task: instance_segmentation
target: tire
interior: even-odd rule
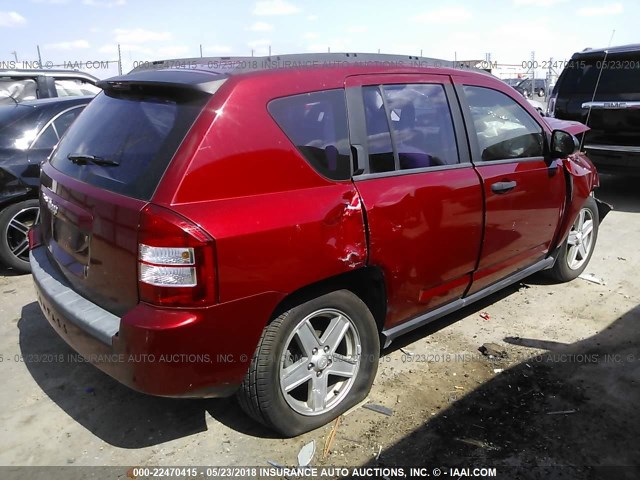
[[[543,97],[545,92],[544,89],[539,89],[538,91],[538,95],[539,97]]]
[[[379,335],[373,316],[367,307],[356,295],[345,289],[323,295],[292,308],[274,319],[264,330],[253,357],[248,371],[237,396],[242,409],[255,420],[287,437],[295,436],[317,428],[331,421],[364,399],[370,390],[377,371],[380,350]],[[339,369],[343,373],[335,374]]]
[[[578,277],[585,269],[589,262],[595,248],[599,226],[599,221],[597,205],[593,197],[590,196],[581,209],[574,223],[571,228],[569,235],[560,249],[555,263],[550,271],[550,275],[556,280],[560,282],[568,282]]]
[[[0,212],[0,261],[18,272],[29,273],[31,270],[28,257],[29,254],[27,230],[39,220],[39,204],[38,200],[30,199],[10,205]]]

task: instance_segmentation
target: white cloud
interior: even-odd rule
[[[597,16],[616,15],[622,13],[624,9],[622,4],[618,2],[595,7],[583,7],[578,9],[577,13],[581,16]]]
[[[525,6],[546,7],[551,6],[556,4],[564,2],[568,0],[513,0],[513,4],[516,6]]]
[[[171,33],[167,32],[156,32],[139,28],[130,30],[124,29],[117,29],[113,32],[116,34],[115,41],[118,43],[129,43],[134,44],[154,41],[171,40]]]
[[[265,22],[258,21],[258,22],[253,23],[252,25],[247,28],[247,30],[260,32],[264,32],[273,30],[273,25],[270,24]]]
[[[123,6],[126,4],[126,0],[110,0],[112,1],[104,0],[83,0],[83,4],[89,6],[99,7],[110,8],[118,6]]]
[[[148,56],[153,55],[154,51],[151,49],[140,45],[132,44],[120,44],[121,52],[124,56],[125,53],[138,53],[143,54]],[[117,44],[105,44],[98,49],[98,52],[103,53],[114,55],[117,55],[118,51]]]
[[[310,14],[312,15],[309,15],[305,18],[309,21],[317,21],[319,18],[319,16],[314,14]]]
[[[309,40],[313,40],[319,38],[319,34],[315,32],[308,32],[303,35],[303,38]]]
[[[253,13],[253,14],[262,16],[279,15],[286,15],[296,13],[300,11],[300,8],[284,0],[263,0],[256,2]]]
[[[311,44],[307,46],[307,51],[311,52],[320,53],[327,53],[330,47],[331,52],[344,52],[348,51],[347,46],[345,46],[351,42],[347,39],[333,39],[326,43],[317,43]]]
[[[61,4],[66,4],[70,2],[70,0],[31,0],[31,2],[36,3],[43,3],[56,5]]]
[[[176,58],[182,58],[186,57],[190,49],[186,46],[182,45],[173,46],[159,47],[156,51],[158,56],[163,58],[167,58],[171,57]]]
[[[87,40],[81,39],[82,40],[68,41],[59,42],[48,44],[44,44],[47,49],[59,50],[86,49],[91,47]]]
[[[347,29],[347,32],[350,33],[364,33],[368,30],[366,26],[360,25],[356,25]]]
[[[230,53],[233,49],[227,45],[215,44],[210,46],[205,46],[203,49],[205,53],[212,54],[221,54]]]
[[[270,45],[271,41],[268,39],[260,39],[252,41],[251,41],[247,43],[248,46],[254,48],[262,46],[266,46]]]
[[[0,27],[13,27],[23,25],[26,23],[26,18],[14,11],[9,12],[0,12]]]
[[[464,7],[460,6],[455,6],[451,7],[445,7],[433,10],[433,11],[421,13],[413,17],[413,21],[421,23],[454,23],[469,20],[472,16],[470,11]]]

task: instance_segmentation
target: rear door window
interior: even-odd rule
[[[340,89],[323,91],[285,97],[271,101],[268,106],[268,110],[276,122],[313,168],[325,177],[336,180],[345,180],[351,177],[351,160],[347,118],[344,91]]]
[[[363,96],[367,134],[367,143],[369,154],[370,172],[375,173],[452,165],[459,163],[459,156],[451,113],[443,86],[439,84],[398,84],[379,87],[363,87]]]
[[[102,92],[91,102],[72,125],[52,156],[51,163],[58,170],[81,181],[121,194],[145,200],[150,199],[173,156],[206,102],[206,96],[191,97],[187,99],[169,96],[125,95],[108,95]],[[83,161],[75,162],[69,160],[69,156],[88,156],[96,158],[98,162]]]

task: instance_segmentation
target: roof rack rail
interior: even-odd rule
[[[304,54],[291,54],[264,56],[234,56],[181,58],[144,62],[139,62],[130,73],[148,70],[171,69],[198,69],[207,70],[217,73],[242,73],[251,71],[285,68],[324,66],[347,64],[416,66],[476,69],[474,65],[470,65],[466,62],[457,62],[437,58],[406,55],[367,53],[306,53]]]

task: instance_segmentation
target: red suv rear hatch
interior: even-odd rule
[[[149,209],[145,209],[169,164],[210,96],[222,82],[213,75],[200,72],[143,72],[103,82],[104,92],[96,97],[74,123],[60,143],[49,163],[43,166],[41,178],[41,240],[47,248],[50,257],[78,293],[115,315],[121,316],[139,302],[138,279],[139,227]]]

